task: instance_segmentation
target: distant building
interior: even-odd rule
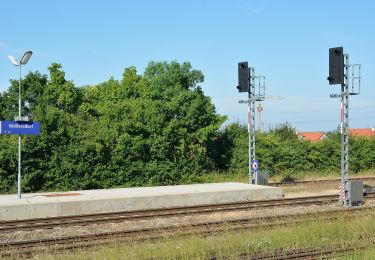
[[[356,137],[374,137],[375,135],[375,128],[349,128],[349,135]]]
[[[326,138],[328,138],[327,137],[324,132],[297,132],[297,135],[300,139],[313,142],[317,142]]]
[[[323,132],[299,132],[297,131],[296,133],[298,137],[302,140],[310,141],[313,142],[317,142],[326,138],[327,138],[326,134]],[[370,138],[371,137],[375,137],[375,128],[349,128],[349,135],[355,137],[366,137]]]

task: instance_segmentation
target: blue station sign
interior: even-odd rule
[[[16,121],[0,121],[0,134],[6,134],[27,135],[39,135],[40,133],[40,122],[32,122],[24,121],[26,122]]]

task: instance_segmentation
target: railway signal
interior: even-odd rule
[[[330,85],[339,84],[344,84],[344,58],[343,47],[338,47],[334,48],[330,48],[329,51],[329,75],[328,80]]]
[[[349,133],[348,135],[349,128],[349,95],[360,95],[361,68],[361,64],[349,64],[349,54],[344,54],[343,47],[329,48],[329,75],[328,80],[330,85],[339,84],[341,85],[341,94],[330,94],[331,98],[341,98],[340,111],[340,120],[341,142],[341,179],[339,195],[339,201],[345,205],[351,205],[359,201],[352,201],[358,199],[358,194],[361,193],[363,199],[363,190],[358,182],[349,182]]]
[[[248,62],[239,62],[238,65],[238,76],[239,80],[237,88],[240,92],[248,92],[248,100],[240,100],[239,103],[248,103],[248,128],[249,142],[248,149],[249,157],[248,166],[249,184],[258,184],[259,179],[258,176],[258,171],[254,171],[252,168],[252,162],[256,159],[255,150],[255,101],[263,101],[265,96],[265,76],[257,76],[255,73],[255,67],[248,67]]]
[[[250,72],[248,66],[248,62],[239,62],[238,65],[238,84],[237,88],[239,92],[248,92],[249,90],[249,76]]]

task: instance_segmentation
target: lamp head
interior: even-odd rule
[[[30,58],[32,54],[32,51],[29,51],[25,52],[20,62],[20,64],[24,65],[27,64],[27,63]]]
[[[14,56],[8,55],[8,58],[13,65],[15,66],[19,66],[20,64],[16,58]]]

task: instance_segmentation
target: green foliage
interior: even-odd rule
[[[314,143],[298,139],[296,132],[289,124],[284,124],[270,130],[268,133],[256,133],[256,155],[260,162],[261,169],[270,172],[270,174],[286,174],[289,172],[325,172],[340,171],[341,163],[341,155],[340,134],[337,132],[327,133],[328,138]],[[222,132],[222,135],[225,140],[223,147],[227,147],[226,161],[230,170],[248,172],[247,166],[248,162],[248,135],[246,126],[235,123],[227,126]],[[353,138],[349,138],[350,160],[349,164],[350,171],[355,173],[375,167],[375,138]]]
[[[192,176],[198,176],[217,169],[215,143],[219,136],[219,128],[226,118],[217,114],[210,98],[205,96],[198,84],[204,80],[202,72],[193,69],[189,63],[165,62],[151,62],[145,70],[144,75],[138,75],[134,67],[126,68],[120,81],[112,78],[96,86],[75,87],[73,82],[66,80],[61,64],[53,63],[49,68],[49,76],[41,75],[37,72],[28,74],[23,81],[23,100],[27,100],[29,112],[33,112],[34,120],[42,123],[41,136],[28,136],[23,138],[23,191],[86,189],[122,186],[159,185],[175,184],[191,180]],[[15,191],[17,166],[16,157],[16,140],[14,136],[0,136],[0,192]],[[1,95],[0,106],[5,109],[0,112],[1,119],[12,119],[16,111],[18,87],[18,82],[11,80],[11,87]]]
[[[41,121],[41,136],[23,136],[23,187],[26,192],[45,190],[66,190],[155,185],[165,185],[230,179],[231,174],[238,179],[244,178],[241,174],[248,172],[248,136],[246,126],[234,122],[221,128],[227,117],[217,114],[210,98],[205,96],[199,85],[204,79],[202,72],[192,69],[190,63],[171,62],[150,62],[141,76],[134,67],[125,68],[122,79],[118,80],[112,78],[95,86],[76,87],[72,81],[67,80],[60,64],[54,63],[49,67],[49,75],[42,75],[37,72],[29,72],[22,81],[23,115],[32,115],[35,121]],[[314,144],[298,139],[294,129],[288,124],[283,124],[265,133],[256,133],[256,152],[262,170],[268,170],[271,174],[312,171],[338,171],[340,167],[340,136],[338,131],[328,134],[329,138]],[[0,192],[12,192],[16,191],[17,165],[17,136],[1,135],[0,140]],[[355,172],[375,168],[375,139],[356,139],[350,138],[350,170]],[[18,101],[18,81],[11,79],[9,89],[0,94],[0,120],[12,120],[17,113]]]

